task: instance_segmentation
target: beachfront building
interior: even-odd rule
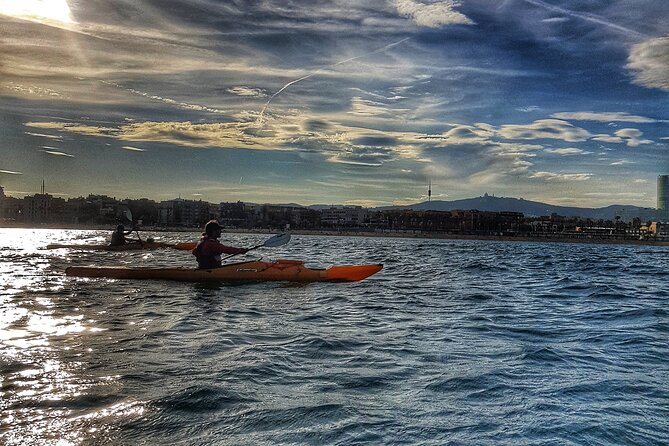
[[[44,223],[61,222],[65,207],[65,200],[46,193],[43,193],[32,196],[26,196],[23,200],[24,204],[23,211],[24,211],[23,218],[25,222],[38,223]]]
[[[330,226],[335,227],[339,226],[352,227],[357,227],[362,225],[368,219],[368,210],[360,206],[335,206],[321,210],[321,223],[325,226]]]
[[[658,217],[663,220],[669,220],[669,175],[659,175],[657,179],[657,201]]]
[[[181,198],[160,202],[158,206],[160,224],[164,226],[203,227],[205,223],[214,217],[210,213],[210,207],[208,202],[181,199]]]

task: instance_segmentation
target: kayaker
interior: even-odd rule
[[[139,243],[141,240],[133,239],[126,239],[126,235],[130,235],[134,229],[131,229],[125,232],[125,227],[122,225],[118,225],[116,229],[112,234],[111,239],[110,246],[122,246],[128,243]]]
[[[193,255],[195,255],[197,260],[199,269],[209,269],[216,268],[221,266],[221,259],[220,254],[242,254],[248,252],[248,249],[223,245],[218,241],[222,232],[222,228],[216,220],[211,220],[205,226],[205,231],[202,235],[201,239],[192,251]]]

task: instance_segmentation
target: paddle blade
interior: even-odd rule
[[[267,247],[276,247],[281,246],[289,242],[291,237],[290,234],[286,233],[281,233],[283,234],[278,234],[266,240],[262,246]]]
[[[133,221],[132,214],[130,210],[128,209],[124,211],[124,215],[127,220],[132,223]]]

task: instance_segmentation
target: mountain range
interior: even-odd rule
[[[657,210],[653,208],[646,208],[630,205],[612,205],[600,208],[586,208],[550,205],[545,203],[527,200],[520,198],[497,197],[486,194],[480,197],[448,201],[434,200],[403,206],[396,206],[378,207],[373,210],[382,210],[403,209],[440,211],[461,210],[475,210],[493,212],[518,212],[530,217],[548,216],[555,214],[566,217],[577,217],[593,219],[613,220],[618,216],[625,221],[629,221],[636,217],[643,221],[652,220],[657,217]]]

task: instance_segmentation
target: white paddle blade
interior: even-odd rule
[[[267,247],[276,247],[281,246],[289,242],[291,237],[290,234],[286,233],[281,233],[283,234],[278,234],[270,238],[266,241],[264,243],[262,246]]]

